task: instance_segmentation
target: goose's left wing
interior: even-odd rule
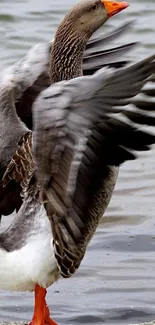
[[[136,107],[142,111],[149,111],[154,110],[155,104],[155,74],[154,73],[149,79],[146,85],[142,90],[140,94],[135,98],[133,102]]]
[[[70,257],[76,255],[73,263],[75,267],[68,271],[68,275],[74,272],[80,263],[80,259],[79,254],[84,254],[76,251],[77,246],[81,242],[85,227],[89,222],[89,207],[97,190],[95,186],[101,187],[99,171],[109,165],[118,166],[126,160],[135,159],[135,155],[130,150],[149,150],[149,145],[155,143],[155,136],[138,129],[138,124],[155,125],[155,118],[143,113],[125,110],[124,107],[132,102],[132,100],[140,91],[146,82],[147,79],[155,70],[154,56],[131,66],[114,72],[107,72],[103,69],[96,73],[94,76],[77,78],[66,82],[60,82],[50,87],[41,94],[36,101],[33,108],[34,120],[34,154],[36,166],[36,172],[38,181],[41,187],[42,195],[42,199],[46,206],[47,213],[51,220],[55,245],[59,259],[59,267],[66,256],[66,252],[70,251]],[[121,120],[122,113],[127,119],[127,121]],[[72,238],[70,243],[68,238]],[[132,124],[128,121],[131,120]]]

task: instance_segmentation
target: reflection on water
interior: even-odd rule
[[[154,216],[155,210],[154,204],[155,190],[155,151],[142,155],[141,159],[126,164],[121,168],[117,185],[110,205],[84,260],[79,271],[71,279],[61,280],[53,285],[48,291],[48,299],[53,317],[62,324],[121,324],[138,323],[155,319],[155,220]],[[64,1],[60,0],[55,1],[51,0],[42,1],[38,0],[0,0],[0,41],[1,45],[0,58],[1,68],[18,60],[33,45],[37,42],[49,40],[53,38],[57,26],[68,9],[75,1],[71,0]],[[126,20],[136,19],[136,23],[130,33],[121,38],[117,43],[119,45],[124,43],[138,40],[142,42],[133,53],[129,53],[128,58],[138,59],[155,52],[155,1],[130,0],[131,6],[125,11],[108,21],[104,27],[105,31],[111,30]],[[30,320],[32,312],[33,300],[31,293],[12,293],[0,291],[0,320]],[[5,218],[5,223],[9,220]]]

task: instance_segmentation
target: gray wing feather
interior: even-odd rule
[[[19,209],[21,203],[20,190],[19,185],[15,184],[14,182],[10,182],[10,183],[7,187],[3,187],[3,181],[2,183],[3,176],[6,171],[7,166],[18,147],[18,142],[20,141],[21,137],[25,135],[28,131],[26,127],[20,120],[16,113],[15,104],[14,100],[16,95],[15,96],[16,91],[14,81],[9,78],[5,75],[5,79],[0,80],[0,214],[9,214],[13,212],[15,208]]]
[[[87,141],[91,136],[95,124],[102,121],[103,134],[107,137],[106,132],[113,134],[113,130],[107,121],[111,118],[111,113],[115,114],[121,111],[120,107],[129,104],[134,96],[138,94],[148,78],[155,69],[154,56],[116,72],[101,70],[91,77],[82,77],[71,80],[67,82],[62,82],[51,86],[40,95],[34,105],[34,123],[35,127],[34,140],[34,151],[36,166],[37,177],[41,186],[48,193],[49,188],[52,188],[51,197],[56,197],[52,200],[57,200],[62,203],[62,211],[65,204],[66,205],[71,203],[67,201],[68,195],[71,199],[74,194],[79,167],[85,150]],[[124,130],[127,129],[129,133],[134,131],[131,126],[124,124]],[[114,119],[113,123],[114,131],[120,125]],[[132,159],[133,155],[126,155],[125,159]],[[130,141],[125,145],[132,148],[132,144]],[[153,137],[147,141],[154,141]],[[142,150],[137,146],[136,150]],[[151,123],[155,122],[152,118]],[[115,109],[119,106],[119,110]]]
[[[103,34],[102,36],[94,37],[89,40],[87,44],[86,50],[84,56],[88,56],[94,52],[95,54],[96,52],[96,50],[100,50],[102,46],[102,48],[106,45],[112,41],[116,40],[117,37],[119,37],[130,30],[130,28],[133,28],[133,25],[134,21],[129,21],[131,22],[127,22],[122,25],[114,30],[110,33],[109,33],[103,37]]]
[[[2,72],[2,79],[5,80],[5,78],[14,82],[14,86],[16,90],[16,96],[15,100],[18,101],[26,90],[28,88],[30,88],[43,72],[46,71],[47,67],[47,63],[49,62],[49,57],[50,43],[39,43],[30,49],[25,57],[24,57],[16,63]]]
[[[149,80],[145,86],[142,90],[140,94],[134,99],[134,105],[141,110],[148,111],[154,110],[155,104],[155,75],[153,75]]]

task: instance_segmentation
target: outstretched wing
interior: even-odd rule
[[[155,136],[143,131],[139,130],[137,124],[155,125],[155,118],[143,113],[125,110],[121,108],[131,103],[133,98],[138,94],[146,82],[147,78],[155,71],[154,56],[131,66],[114,72],[106,72],[104,68],[93,76],[77,78],[66,82],[57,83],[46,90],[39,96],[34,106],[34,150],[37,178],[42,189],[42,196],[48,215],[51,220],[53,232],[56,255],[62,275],[67,277],[74,273],[80,263],[84,253],[86,243],[94,232],[105,207],[103,200],[106,194],[104,188],[109,165],[118,166],[126,160],[135,159],[135,155],[131,150],[149,150],[149,145],[155,143]],[[88,227],[92,228],[88,236]],[[120,119],[122,114],[126,120]]]
[[[135,47],[138,43],[132,43],[126,44],[122,46],[105,49],[105,46],[111,42],[115,40],[123,34],[127,32],[132,26],[133,28],[133,21],[124,24],[120,27],[108,34],[103,37],[103,35],[98,36],[97,38],[93,38],[88,41],[85,52],[84,51],[83,67],[83,71],[84,75],[91,75],[98,70],[106,66],[115,68],[119,68],[125,66],[128,62],[127,60],[123,59],[123,56]]]
[[[141,110],[148,111],[154,110],[155,104],[155,75],[152,75],[149,79],[146,86],[143,89],[139,95],[135,98],[133,102],[135,106]]]

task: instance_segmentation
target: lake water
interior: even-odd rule
[[[155,319],[155,197],[155,149],[144,155],[137,161],[126,163],[121,168],[116,188],[113,197],[96,235],[90,245],[87,254],[78,271],[71,279],[66,280],[62,279],[48,290],[48,300],[53,318],[62,325],[95,324],[125,324],[138,323]],[[71,0],[64,1],[60,0],[55,1],[51,0],[42,1],[38,0],[0,0],[0,63],[1,69],[16,61],[25,54],[30,47],[38,42],[51,40],[59,23],[66,12],[75,1]],[[131,53],[126,56],[134,59],[138,59],[155,52],[155,2],[147,0],[130,0],[131,6],[125,11],[108,21],[104,27],[105,32],[109,31],[124,22],[133,19],[137,22],[131,31],[117,41],[118,45],[128,42],[140,40],[141,44]],[[0,320],[30,320],[32,315],[33,299],[32,293],[12,293],[0,291]],[[6,217],[4,226],[9,221]]]

